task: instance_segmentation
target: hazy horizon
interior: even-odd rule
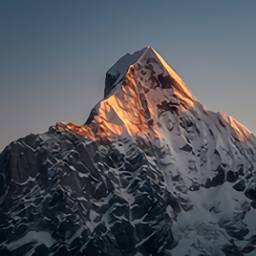
[[[2,0],[0,4],[0,27],[1,35],[0,44],[1,48],[0,59],[1,74],[0,109],[1,127],[0,152],[11,142],[32,133],[36,134],[46,132],[50,126],[61,121],[81,124],[85,122],[92,108],[103,98],[105,74],[125,53],[133,53],[149,45],[153,47],[182,78],[193,95],[207,108],[215,112],[219,111],[230,115],[256,134],[256,123],[252,104],[255,100],[256,90],[254,75],[256,68],[256,35],[254,31],[256,22],[256,2],[251,0],[244,2],[238,0],[206,2],[201,0],[190,2],[173,1],[165,2],[151,2],[141,1],[136,3],[119,1],[105,2],[77,1],[38,1],[28,0],[24,2]]]

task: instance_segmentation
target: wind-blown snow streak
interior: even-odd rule
[[[253,134],[241,124],[228,115],[210,112],[196,100],[180,77],[172,70],[154,49],[148,47],[132,55],[127,55],[120,59],[107,73],[104,99],[95,106],[85,125],[59,122],[43,135],[30,135],[9,145],[0,155],[0,254],[7,255],[115,255],[141,256],[146,255],[216,255],[256,255],[256,225],[254,219],[256,211],[256,186],[255,182],[256,150],[256,140]]]

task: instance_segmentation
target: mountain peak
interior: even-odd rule
[[[127,72],[130,66],[134,64],[143,56],[148,52],[153,51],[153,47],[148,46],[132,54],[128,53],[119,59],[108,71],[106,75],[105,86],[104,97],[106,97],[111,91],[115,86],[117,84],[121,81]]]
[[[194,111],[193,115],[201,111],[207,112],[207,109],[199,103],[189,90],[183,81],[156,51],[150,46],[148,46],[132,54],[127,54],[117,61],[111,69],[107,73],[104,99],[97,104],[92,110],[88,119],[84,125],[75,125],[71,123],[66,124],[62,122],[57,124],[57,128],[62,130],[68,129],[80,135],[95,138],[99,136],[110,139],[117,135],[121,135],[125,131],[132,136],[142,134],[150,134],[153,139],[162,137],[161,130],[157,124],[161,123],[160,117],[168,115],[169,112],[180,115],[185,112]],[[241,141],[246,141],[249,137],[251,133],[242,125],[230,117],[218,114],[218,118],[223,122],[227,123],[226,127],[229,127],[229,131],[233,134]]]
[[[144,72],[148,74],[151,78],[154,76],[156,77],[160,75],[167,77],[168,76],[170,81],[172,80],[174,89],[179,96],[184,99],[187,98],[188,101],[192,101],[196,100],[187,87],[183,81],[178,75],[155,50],[151,46],[147,46],[141,50],[137,51],[133,54],[127,54],[118,60],[106,74],[105,84],[104,97],[105,99],[109,95],[116,86],[119,83],[123,80],[128,71],[130,67],[136,64],[139,72]],[[147,78],[150,79],[150,77]]]

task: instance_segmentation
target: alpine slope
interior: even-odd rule
[[[256,138],[248,129],[231,117],[219,112],[215,113],[203,106],[191,93],[183,81],[154,49],[148,46],[142,50],[122,57],[107,73],[105,83],[104,98],[93,108],[87,121],[82,125],[60,122],[50,128],[46,133],[37,135],[32,134],[11,143],[0,155],[0,255],[15,255],[37,256],[41,255],[82,256],[229,256],[256,255]]]

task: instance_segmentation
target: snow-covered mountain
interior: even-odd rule
[[[225,255],[229,256],[256,255],[256,186],[255,182],[256,152],[256,139],[250,131],[231,117],[221,113],[213,113],[200,104],[179,77],[153,48],[148,47],[131,55],[127,53],[107,72],[104,97],[93,109],[84,126],[60,122],[41,135],[30,135],[10,144],[0,155],[0,255],[64,255],[144,256],[148,255],[185,256]]]

